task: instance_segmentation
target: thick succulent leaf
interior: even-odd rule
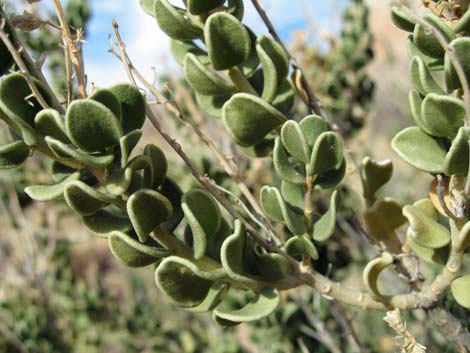
[[[454,30],[456,33],[463,32],[470,32],[470,11],[467,10],[465,13],[455,25]]]
[[[392,6],[391,11],[391,17],[394,24],[399,28],[405,31],[409,32],[413,32],[416,24],[416,20],[411,17],[404,11],[398,6]]]
[[[66,166],[56,161],[53,161],[50,168],[50,172],[52,179],[56,182],[62,181],[63,180],[75,172],[76,170],[72,168]]]
[[[417,24],[414,29],[413,36],[413,41],[417,48],[418,48],[425,54],[434,58],[444,58],[445,50],[440,43],[435,33],[430,31],[428,27],[421,24]],[[440,32],[448,42],[452,41],[455,37],[455,34],[452,29],[437,16],[431,13],[427,13],[423,16],[423,20],[430,24]]]
[[[423,171],[431,173],[442,173],[444,168],[444,164],[446,153],[445,149],[440,144],[437,140],[423,132],[417,127],[410,127],[403,130],[396,135],[392,141],[392,147],[397,154],[406,162],[412,166]]]
[[[337,208],[339,207],[340,197],[339,193],[336,189],[332,194],[330,200],[330,205],[328,211],[314,224],[313,231],[313,237],[316,241],[321,242],[328,240],[334,232],[336,224],[336,218]]]
[[[10,69],[14,62],[14,60],[4,42],[0,40],[0,77],[7,73],[9,69]],[[10,32],[10,27],[6,23],[4,27],[5,28],[3,28],[8,35]]]
[[[94,214],[104,207],[113,202],[113,198],[97,190],[81,181],[74,181],[66,184],[64,190],[64,196],[67,203],[70,208],[80,215],[87,216]]]
[[[125,193],[129,188],[132,182],[133,172],[132,168],[121,168],[117,166],[113,165],[108,168],[108,173],[105,187],[107,192],[115,196],[119,196]]]
[[[254,299],[241,309],[235,310],[227,310],[223,306],[215,308],[214,313],[217,317],[233,322],[247,322],[260,320],[272,314],[277,308],[280,302],[279,294],[276,289],[270,288],[264,288]]]
[[[279,87],[272,101],[271,100],[271,105],[284,114],[289,114],[293,107],[295,102],[295,92],[292,86],[288,80],[285,80]]]
[[[72,160],[76,160],[82,163],[87,166],[99,168],[103,168],[109,166],[113,162],[114,158],[114,154],[109,154],[91,155],[76,149],[74,149],[63,143],[51,137],[47,136],[45,139],[47,144],[52,151],[58,158]]]
[[[223,119],[226,127],[237,143],[243,146],[251,146],[263,140],[266,135],[276,127],[286,121],[286,117],[273,107],[261,99],[252,95],[244,93],[239,93],[234,95],[231,99],[226,102],[223,108]]]
[[[450,175],[462,173],[467,173],[469,166],[469,158],[470,128],[466,127],[461,127],[458,132],[457,135],[452,142],[451,146],[446,156],[444,166],[444,171],[446,175]]]
[[[188,0],[187,3],[187,8],[190,13],[194,15],[200,15],[208,12],[222,5],[225,1],[226,0]]]
[[[301,185],[305,184],[306,177],[302,172],[304,171],[298,169],[295,165],[291,163],[285,150],[281,142],[280,137],[276,137],[275,144],[273,152],[273,162],[276,172],[282,180],[297,185]]]
[[[96,89],[88,98],[98,102],[102,104],[112,111],[119,122],[122,120],[122,111],[120,102],[116,96],[111,90],[107,89]]]
[[[407,41],[407,47],[408,53],[410,57],[418,56],[422,58],[426,64],[426,65],[430,71],[439,71],[443,69],[444,67],[444,58],[440,57],[438,58],[434,58],[429,56],[425,54],[419,49],[416,46],[413,41],[412,36],[413,35],[410,35]]]
[[[304,190],[303,186],[298,185],[289,183],[282,180],[281,187],[281,193],[283,198],[290,206],[299,210],[303,210],[305,206],[304,195]]]
[[[464,102],[457,98],[446,95],[438,95],[430,92],[423,100],[421,113],[423,123],[432,136],[439,137],[443,137],[451,139],[455,137],[459,129],[464,123],[466,112]]]
[[[301,128],[298,123],[292,120],[288,120],[283,126],[281,130],[281,140],[284,147],[290,155],[296,159],[301,162],[308,163],[311,153],[309,145],[305,137]]]
[[[144,155],[138,155],[129,161],[125,169],[129,169],[134,172],[137,171],[145,169],[150,167],[151,163],[151,159],[148,156]]]
[[[208,17],[205,25],[204,34],[204,38],[212,65],[217,70],[226,70],[242,63],[249,57],[251,49],[251,40],[248,32],[244,25],[234,16],[224,12],[217,12]]]
[[[126,234],[132,230],[132,225],[128,217],[123,216],[115,214],[106,210],[102,209],[92,215],[88,216],[81,217],[84,224],[90,232],[97,236],[104,237],[109,237],[113,231],[118,231]]]
[[[396,200],[389,198],[385,198],[385,199],[377,201],[374,206],[365,211],[364,218],[369,234],[377,241],[386,241],[391,238],[396,238],[394,231],[401,226],[405,224],[407,220],[402,213],[402,205]]]
[[[144,155],[150,158],[151,163],[150,167],[144,170],[143,183],[148,188],[155,189],[159,187],[165,179],[168,168],[168,163],[165,155],[163,151],[158,147],[154,145],[150,144],[144,148]]]
[[[243,17],[244,13],[244,1],[242,0],[228,0],[227,8],[227,12],[239,19],[241,21]]]
[[[466,37],[462,37],[453,40],[449,45],[449,50],[452,50],[465,74],[468,80],[470,76],[470,38]],[[448,89],[456,89],[461,88],[462,84],[457,73],[453,64],[449,56],[448,52],[446,52],[444,67],[445,65],[445,77],[446,85]]]
[[[173,214],[171,218],[161,224],[161,227],[171,232],[175,230],[180,223],[184,216],[182,209],[181,203],[181,199],[183,194],[182,191],[175,181],[169,178],[166,178],[161,186],[159,190],[171,203],[173,207]]]
[[[155,16],[154,9],[154,0],[139,0],[141,8],[149,15],[153,17]]]
[[[68,108],[65,120],[67,134],[73,143],[82,150],[86,152],[97,152],[109,147],[117,145],[122,135],[122,130],[116,117],[112,111],[101,103],[87,99],[82,99],[73,101]]]
[[[121,168],[123,168],[128,164],[131,153],[138,143],[142,135],[142,131],[140,130],[134,130],[121,137],[119,144],[120,145],[121,157]]]
[[[141,91],[133,85],[126,83],[120,83],[110,87],[109,89],[117,98],[120,104],[122,115],[121,124],[124,134],[137,129],[141,129],[146,119],[146,101]],[[159,2],[160,0],[155,1]]]
[[[170,250],[155,247],[155,243],[142,244],[131,236],[119,231],[115,231],[108,238],[110,248],[113,255],[129,267],[143,267],[154,263],[158,261],[162,258],[171,254]]]
[[[429,135],[431,135],[431,131],[427,128],[425,121],[423,120],[422,113],[422,107],[423,99],[421,95],[417,92],[413,90],[413,91],[410,92],[409,97],[409,103],[412,116],[417,126],[424,132]]]
[[[195,265],[189,261],[175,256],[171,256],[163,260],[156,269],[155,276],[155,280],[158,288],[172,300],[177,306],[188,308],[195,307],[201,304],[208,295],[214,282],[211,280],[200,276],[200,271],[195,271]]]
[[[445,247],[437,249],[433,249],[421,246],[411,237],[407,237],[407,243],[413,252],[421,259],[426,262],[431,264],[444,265],[447,261],[448,256],[449,252],[449,247]]]
[[[157,226],[166,221],[172,216],[173,210],[171,202],[163,195],[153,190],[147,189],[141,189],[130,196],[127,202],[127,212],[131,220],[133,226],[138,236],[140,242],[145,242],[148,238],[149,235]]]
[[[65,186],[69,183],[77,180],[81,177],[79,172],[75,172],[66,178],[62,181],[55,184],[49,185],[42,185],[30,186],[25,188],[25,193],[31,198],[37,201],[49,201],[58,199],[62,198],[64,194],[64,190]]]
[[[261,275],[265,278],[273,281],[280,280],[284,278],[289,274],[290,270],[290,264],[287,258],[279,254],[275,253],[267,253],[258,255],[256,261]]]
[[[224,104],[230,99],[231,95],[213,96],[208,96],[202,95],[196,92],[196,99],[199,106],[210,115],[218,118],[222,117],[222,109]]]
[[[185,76],[190,86],[198,93],[203,95],[212,96],[230,95],[236,92],[237,88],[232,84],[225,80],[206,66],[202,64],[198,57],[191,53],[188,53],[184,60],[184,70]]]
[[[154,14],[160,29],[172,38],[182,41],[186,41],[202,37],[202,30],[191,22],[186,16],[185,11],[170,4],[169,0],[155,0],[154,5]]]
[[[183,66],[185,57],[189,53],[194,54],[199,60],[202,64],[206,65],[211,64],[206,52],[199,47],[192,41],[182,41],[171,39],[170,42],[170,50],[173,57],[177,63]]]
[[[269,134],[266,138],[254,145],[249,147],[241,147],[242,151],[249,156],[256,158],[261,158],[266,157],[272,154],[274,147],[274,143],[275,137]]]
[[[247,26],[245,26],[249,34],[250,38],[251,45],[250,54],[246,60],[240,64],[238,66],[242,74],[246,77],[250,77],[258,68],[260,64],[260,60],[256,51],[256,41],[257,37],[255,33]]]
[[[317,250],[315,246],[312,241],[302,236],[295,236],[288,239],[285,244],[285,250],[288,255],[295,257],[305,255],[309,255],[312,259],[317,260],[319,259],[319,255]]]
[[[316,141],[311,154],[310,165],[309,171],[310,175],[318,175],[336,168],[340,165],[343,159],[343,143],[341,138],[336,132],[325,132],[320,134]]]
[[[374,259],[368,263],[363,272],[363,281],[365,285],[367,290],[375,297],[381,297],[381,294],[378,288],[378,279],[381,272],[388,267],[393,263],[393,256],[387,252],[383,252],[380,257]]]
[[[451,287],[452,294],[454,298],[458,304],[465,308],[470,309],[470,275],[465,275],[456,279],[452,282]]]
[[[342,181],[346,175],[347,165],[346,159],[343,157],[342,161],[337,168],[328,171],[321,174],[315,178],[315,189],[319,189],[322,190],[336,188]]]
[[[194,255],[195,259],[201,259],[206,254],[207,244],[211,242],[221,226],[222,222],[222,218],[218,204],[209,193],[201,189],[193,189],[184,194],[182,198],[182,209],[186,219],[192,231]]]
[[[441,87],[437,84],[426,65],[421,57],[417,56],[414,56],[411,61],[410,70],[411,74],[410,75],[411,81],[414,87],[420,94],[424,96],[430,93],[443,94],[445,93]]]
[[[221,247],[221,261],[222,265],[229,277],[237,281],[250,288],[257,288],[258,284],[257,281],[247,276],[244,264],[246,240],[247,235],[245,227],[239,220],[235,220],[235,228],[233,234],[226,238]]]
[[[205,298],[201,303],[194,307],[188,308],[188,312],[189,311],[197,313],[210,312],[221,303],[228,291],[229,287],[227,284],[220,282],[214,282],[210,288]]]
[[[34,120],[34,124],[37,131],[43,136],[50,136],[66,144],[71,143],[65,131],[65,125],[60,113],[53,109],[44,109],[37,114]]]
[[[408,234],[418,245],[433,249],[441,248],[449,244],[450,240],[450,231],[431,217],[419,207],[414,205],[406,205],[402,211],[404,216],[408,219],[410,226]]]
[[[368,157],[363,159],[361,166],[361,176],[365,185],[365,189],[364,191],[367,197],[371,198],[375,197],[376,192],[391,179],[393,172],[393,164],[391,160],[376,161]]]
[[[18,138],[22,138],[24,142],[27,146],[32,146],[37,145],[39,138],[37,131],[31,126],[25,122],[21,120],[16,119],[16,120],[12,119],[2,112],[0,107],[0,120],[5,121],[8,126],[10,131],[13,135],[15,139]]]
[[[22,141],[17,141],[4,145],[0,145],[0,169],[9,169],[14,168],[24,163],[31,154],[29,147]]]

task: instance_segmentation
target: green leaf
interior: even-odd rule
[[[282,180],[281,187],[281,193],[283,198],[291,207],[296,208],[300,211],[304,209],[305,205],[304,196],[304,187],[300,185],[292,184]]]
[[[94,214],[104,207],[112,203],[113,198],[95,189],[81,181],[73,181],[66,184],[64,190],[64,197],[69,207],[74,211],[80,215],[85,216],[93,215]]]
[[[301,128],[298,123],[292,120],[288,120],[283,126],[281,130],[281,140],[284,147],[290,155],[296,159],[301,162],[308,163],[311,153],[310,148]]]
[[[391,17],[394,24],[399,28],[405,31],[412,32],[414,31],[414,28],[416,24],[416,20],[410,16],[398,6],[392,6],[391,11]]]
[[[54,154],[59,158],[72,161],[76,160],[82,163],[87,166],[99,168],[103,168],[109,166],[113,162],[114,158],[114,154],[95,154],[91,155],[76,149],[74,149],[63,143],[51,137],[47,136],[45,139],[47,144]]]
[[[24,163],[31,154],[30,150],[23,141],[17,141],[4,145],[0,145],[0,169],[9,169],[14,168]]]
[[[279,86],[277,91],[272,101],[271,100],[271,105],[284,114],[289,114],[293,107],[295,102],[295,92],[288,80],[284,80],[284,82]]]
[[[222,6],[225,1],[226,0],[188,0],[187,3],[187,8],[190,13],[194,15],[200,15],[208,12],[218,7]]]
[[[96,89],[88,98],[92,100],[96,101],[102,104],[112,111],[118,121],[122,121],[122,110],[120,102],[116,96],[111,90],[107,89]]]
[[[272,152],[274,148],[274,140],[275,140],[274,136],[270,135],[269,134],[266,138],[254,145],[250,147],[241,147],[242,151],[249,156],[256,158],[261,158],[269,156]]]
[[[470,128],[466,127],[461,127],[458,132],[456,137],[454,139],[446,156],[444,166],[444,170],[445,174],[449,176],[454,174],[467,173],[469,166],[469,158]]]
[[[229,83],[217,74],[201,63],[199,59],[193,53],[188,53],[184,60],[184,70],[185,76],[190,86],[199,94],[210,96],[220,96],[234,94],[237,90],[233,84]]]
[[[393,165],[392,161],[388,159],[383,161],[376,161],[366,156],[361,163],[361,176],[365,185],[365,189],[364,192],[366,197],[370,198],[374,198],[377,191],[391,179],[393,172]]]
[[[279,294],[276,289],[270,288],[264,288],[254,299],[241,309],[236,310],[232,310],[221,307],[217,307],[214,311],[214,315],[225,320],[236,322],[247,322],[260,320],[272,314],[277,308],[280,302]]]
[[[177,7],[171,5],[168,0],[155,0],[154,5],[154,14],[160,29],[172,38],[182,41],[186,41],[202,37],[202,30],[194,24],[191,21],[186,15],[186,11]]]
[[[201,259],[206,254],[207,244],[211,242],[221,226],[222,222],[222,218],[218,204],[209,193],[201,189],[193,189],[184,194],[182,198],[182,209],[189,225],[191,228],[193,237],[194,259]]]
[[[228,276],[236,281],[241,283],[249,288],[257,288],[258,284],[257,281],[247,276],[244,264],[244,257],[247,233],[244,226],[237,218],[235,221],[235,228],[233,234],[226,238],[221,247],[221,263]]]
[[[273,154],[273,161],[274,167],[276,172],[282,180],[288,182],[292,184],[301,185],[305,184],[306,178],[303,170],[299,170],[295,165],[291,163],[283,146],[281,142],[280,137],[276,137],[275,144]]]
[[[258,268],[262,276],[267,279],[271,281],[275,281],[280,280],[284,278],[289,274],[290,270],[290,264],[287,258],[279,254],[275,253],[266,253],[257,256],[257,262]]]
[[[309,174],[313,176],[321,174],[330,170],[335,169],[340,165],[343,159],[343,143],[341,138],[336,132],[324,132],[318,136],[312,151],[310,162]]]
[[[97,236],[104,237],[109,237],[113,231],[118,231],[126,234],[132,230],[132,225],[128,217],[122,216],[103,209],[102,209],[92,215],[88,216],[83,216],[82,220],[84,224],[90,232]]]
[[[147,189],[141,189],[130,196],[127,202],[127,213],[138,236],[140,242],[145,242],[148,238],[149,235],[157,226],[171,218],[173,212],[173,208],[171,202],[161,194],[153,190]]]
[[[214,69],[219,70],[225,70],[233,67],[243,62],[249,57],[251,49],[251,42],[249,34],[245,27],[236,17],[224,12],[218,12],[209,16],[206,22],[204,32],[204,37],[209,56]]]
[[[117,98],[120,104],[122,113],[121,124],[124,134],[137,129],[141,129],[146,119],[146,101],[141,91],[136,87],[127,83],[122,83],[111,86],[109,89]],[[158,3],[160,0],[156,0]]]
[[[129,267],[142,267],[147,266],[156,262],[162,258],[171,254],[171,251],[164,249],[155,247],[156,243],[155,242],[146,244],[142,244],[132,237],[122,232],[114,231],[108,239],[109,244],[112,254]]]
[[[257,37],[255,33],[247,26],[245,26],[248,32],[250,37],[250,41],[251,45],[250,54],[247,59],[238,66],[242,74],[246,77],[250,77],[258,68],[260,64],[260,60],[257,54],[256,49],[256,41]]]
[[[171,203],[173,207],[173,214],[171,218],[161,224],[161,227],[171,232],[175,230],[180,223],[184,216],[182,209],[181,203],[182,195],[183,195],[182,191],[175,181],[169,178],[165,178],[165,179],[159,190],[159,192],[167,198]]]
[[[410,78],[412,83],[414,87],[421,95],[425,96],[429,93],[443,94],[445,93],[442,88],[438,85],[432,76],[423,59],[418,56],[414,56],[411,61],[410,70]]]
[[[426,262],[431,264],[444,265],[447,261],[449,253],[449,247],[445,247],[437,249],[433,249],[421,246],[411,237],[407,237],[407,243],[413,252],[421,259]]]
[[[141,8],[149,15],[153,17],[155,17],[154,8],[154,0],[139,0]]]
[[[317,250],[315,246],[312,241],[308,239],[303,236],[295,236],[288,239],[285,244],[285,250],[288,255],[295,257],[306,255],[310,256],[312,259],[317,260],[319,259],[319,255]]]
[[[419,49],[416,46],[413,41],[413,37],[414,36],[410,35],[407,41],[407,45],[408,53],[410,57],[418,56],[422,58],[426,64],[429,70],[434,71],[440,71],[443,69],[444,65],[444,59],[443,57],[435,58],[429,56],[425,54]]]
[[[188,308],[188,312],[189,311],[197,313],[209,312],[219,305],[224,298],[228,291],[229,287],[227,284],[220,282],[214,282],[210,288],[205,298],[201,303],[194,307]]]
[[[161,185],[165,178],[168,168],[168,163],[165,155],[163,151],[158,147],[152,144],[148,144],[144,149],[144,155],[150,158],[150,167],[144,170],[143,179],[143,183],[147,188],[156,189]]]
[[[186,308],[196,307],[202,303],[208,295],[211,288],[214,282],[209,279],[201,277],[199,271],[195,272],[195,265],[188,260],[174,256],[172,256],[163,260],[156,269],[155,276],[155,280],[158,288],[172,300],[178,306]]]
[[[206,65],[211,64],[206,52],[199,47],[192,41],[182,41],[171,39],[170,42],[170,50],[173,57],[178,64],[184,65],[184,61],[185,57],[188,53],[194,54],[202,64]]]
[[[453,40],[449,45],[449,50],[451,50],[456,57],[467,79],[467,81],[470,76],[470,38],[466,37],[462,37]],[[462,87],[459,77],[450,57],[447,50],[444,62],[445,70],[445,78],[447,89],[457,89]]]
[[[262,65],[264,80],[264,84],[262,98],[266,101],[271,102],[275,96],[279,86],[283,83],[287,76],[289,67],[289,60],[281,45],[271,37],[263,35],[256,40],[256,50]]]
[[[136,147],[142,136],[142,130],[134,130],[121,137],[119,144],[121,153],[121,168],[125,168],[129,161],[129,158],[134,148]]]
[[[414,27],[413,37],[413,41],[417,48],[418,48],[425,54],[434,58],[444,58],[445,50],[440,43],[435,33],[429,30],[429,27],[419,23]],[[443,36],[447,42],[451,42],[455,38],[455,34],[452,29],[437,16],[427,12],[422,19],[438,30]]]
[[[228,0],[227,8],[227,12],[232,15],[239,19],[241,21],[243,17],[244,13],[244,4],[243,0]]]
[[[465,275],[456,279],[452,282],[451,287],[452,294],[458,304],[465,308],[470,309],[470,290],[469,292],[470,284],[470,275]]]
[[[56,161],[53,161],[50,168],[50,172],[53,180],[56,182],[62,181],[63,180],[75,172],[75,169],[63,165]]]
[[[395,230],[405,224],[407,220],[402,213],[402,205],[397,201],[391,198],[385,198],[385,199],[377,201],[373,206],[365,211],[364,218],[368,231],[372,238],[379,242],[382,241],[386,242],[391,241],[396,237]]]
[[[64,194],[64,190],[65,186],[69,183],[77,180],[81,177],[79,172],[75,172],[66,178],[62,181],[55,184],[49,185],[42,185],[30,186],[25,188],[25,193],[31,198],[37,201],[49,201],[58,199],[62,198]]]
[[[421,114],[423,123],[432,136],[453,139],[457,133],[459,129],[464,123],[466,112],[464,102],[457,98],[445,95],[438,95],[430,92],[423,100]]]
[[[106,191],[115,196],[119,196],[125,193],[129,188],[132,182],[133,170],[130,168],[123,168],[113,165],[108,168],[107,173],[106,183],[105,185]]]
[[[375,297],[381,298],[382,296],[378,288],[378,279],[381,272],[388,267],[393,263],[393,256],[387,252],[383,252],[380,257],[374,259],[369,262],[365,268],[363,272],[363,281],[365,285],[367,290]]]
[[[0,77],[7,73],[13,64],[14,60],[5,44],[1,39],[0,42]],[[6,22],[3,28],[7,34],[10,34],[11,32],[10,28]]]
[[[402,209],[403,214],[408,220],[410,224],[408,235],[410,237],[419,245],[425,247],[433,249],[441,248],[449,244],[450,240],[450,231],[431,217],[418,206],[408,205]]]
[[[392,147],[397,154],[406,162],[412,166],[423,171],[431,173],[442,173],[444,168],[444,164],[446,153],[445,149],[440,144],[437,140],[421,131],[418,127],[410,127],[403,130],[396,135],[392,141]]]
[[[65,125],[60,113],[53,109],[44,109],[37,114],[35,118],[34,123],[36,129],[41,135],[46,136],[50,136],[66,144],[71,143],[65,131]]]
[[[243,146],[251,146],[263,140],[264,137],[275,128],[286,121],[286,117],[281,113],[260,98],[244,93],[237,93],[229,100],[225,104],[223,108],[223,118],[225,126],[237,143]]]
[[[456,33],[465,32],[470,32],[470,11],[467,10],[465,13],[455,25],[454,30]]]
[[[313,239],[319,242],[322,242],[328,240],[334,232],[336,224],[336,218],[337,208],[339,207],[340,197],[339,193],[336,189],[332,194],[330,200],[330,206],[328,210],[319,220],[314,223],[313,232]]]
[[[213,96],[208,96],[202,95],[196,92],[196,98],[198,105],[210,115],[218,118],[222,117],[222,109],[224,104],[230,99],[231,95]]]
[[[86,99],[81,99],[73,101],[68,108],[65,119],[65,123],[67,134],[71,140],[77,147],[86,152],[95,152],[103,150],[108,147],[117,145],[122,135],[122,131],[120,127],[119,122],[113,112],[101,103]]]
[[[318,189],[322,190],[336,188],[343,180],[346,173],[347,167],[346,158],[345,160],[344,156],[340,164],[337,168],[330,170],[321,174],[315,178],[315,189]]]
[[[417,126],[424,132],[429,135],[431,135],[431,133],[427,127],[425,122],[422,117],[422,105],[423,99],[421,95],[417,92],[413,90],[413,91],[410,92],[409,97],[409,103],[412,116]]]

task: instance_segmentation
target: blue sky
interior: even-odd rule
[[[90,83],[94,82],[97,86],[105,86],[113,82],[125,79],[125,75],[119,62],[106,51],[109,47],[108,35],[112,31],[111,24],[113,18],[118,21],[122,36],[127,45],[128,52],[136,66],[150,78],[152,74],[151,67],[155,65],[157,74],[169,70],[177,70],[176,66],[168,56],[168,39],[165,34],[160,31],[153,18],[145,14],[140,8],[138,0],[91,0],[92,11],[93,15],[88,29],[87,40],[84,50],[86,69]],[[302,29],[307,29],[307,24],[310,19],[314,20],[317,27],[334,31],[338,24],[339,20],[338,16],[334,16],[332,8],[337,7],[341,0],[314,1],[310,0],[261,0],[274,24],[285,41],[290,40],[292,31]],[[258,33],[266,33],[264,26],[255,12],[249,0],[245,0],[246,8],[244,22]]]

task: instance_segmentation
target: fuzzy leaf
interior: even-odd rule
[[[408,234],[418,245],[433,249],[441,248],[450,243],[450,235],[449,230],[431,217],[418,206],[406,205],[402,211],[404,216],[408,219],[410,226]]]
[[[309,171],[310,175],[318,175],[333,169],[336,169],[341,163],[343,159],[343,143],[341,138],[336,132],[325,132],[320,134],[316,141],[312,151],[310,162],[310,167]]]
[[[375,197],[376,192],[391,179],[393,172],[393,165],[392,161],[388,159],[380,162],[374,160],[368,157],[363,159],[361,166],[361,176],[365,184],[366,188],[365,192],[367,197],[371,198]]]
[[[266,135],[276,127],[280,125],[287,120],[285,116],[260,98],[244,93],[239,93],[234,95],[231,99],[226,102],[223,108],[223,119],[226,127],[237,143],[243,146],[251,146],[263,140]]]
[[[245,27],[236,17],[224,12],[218,12],[209,16],[205,24],[204,35],[205,41],[211,62],[215,70],[225,70],[233,67],[243,62],[249,57],[251,49],[251,42],[249,34]]]
[[[194,54],[202,64],[206,65],[211,64],[206,52],[199,47],[192,41],[182,41],[171,39],[170,42],[170,50],[173,57],[178,64],[184,65],[184,59],[188,53]]]
[[[126,234],[132,230],[132,225],[128,217],[118,215],[103,209],[102,209],[92,215],[88,216],[81,217],[84,224],[90,232],[97,236],[104,237],[109,237],[113,231],[118,231]]]
[[[431,57],[436,58],[440,58],[444,57],[445,50],[440,43],[435,34],[435,33],[430,31],[427,26],[423,26],[423,25],[419,23],[414,27],[413,37],[413,41],[417,48],[418,48],[425,54]],[[437,16],[431,13],[427,13],[423,16],[423,20],[427,22],[438,30],[444,37],[448,42],[452,41],[455,37],[455,34],[449,26],[445,23]]]
[[[158,147],[154,145],[150,144],[144,148],[144,155],[150,158],[150,167],[144,170],[144,177],[143,181],[144,185],[148,188],[155,189],[159,187],[165,178],[168,168],[168,163],[165,155],[163,151]]]
[[[154,14],[160,29],[170,37],[182,41],[186,41],[202,37],[202,30],[191,22],[186,16],[186,11],[170,4],[169,0],[155,0],[154,5]]]
[[[258,268],[262,276],[267,279],[273,281],[280,280],[286,277],[290,270],[290,265],[288,260],[283,256],[279,254],[275,253],[265,253],[257,256],[257,262]]]
[[[293,107],[295,102],[295,93],[289,81],[285,80],[279,87],[272,101],[271,100],[271,105],[284,114],[289,114]]]
[[[200,15],[208,12],[220,6],[222,6],[225,1],[226,0],[188,0],[187,3],[187,8],[190,13],[194,15]]]
[[[451,287],[452,294],[454,298],[458,304],[465,308],[470,309],[470,290],[469,292],[470,284],[470,275],[465,275],[456,279],[452,282]]]
[[[141,189],[130,196],[127,202],[127,212],[131,220],[133,226],[138,236],[140,242],[145,242],[148,238],[149,234],[159,225],[167,220],[172,216],[173,210],[171,202],[165,197],[156,191],[148,189]]]
[[[34,123],[36,129],[41,135],[46,136],[50,136],[66,144],[71,143],[65,131],[65,125],[60,113],[55,110],[51,109],[44,109],[37,114],[35,118]]]
[[[445,174],[449,176],[454,174],[465,173],[468,171],[469,165],[469,154],[470,132],[470,128],[466,127],[461,127],[453,141],[445,159],[444,170]]]
[[[302,130],[310,146],[314,146],[316,141],[321,134],[327,131],[327,125],[323,118],[319,116],[315,115],[310,115],[303,118],[299,123]]]
[[[120,102],[116,96],[111,90],[107,89],[96,89],[88,98],[92,100],[96,101],[102,104],[112,111],[119,122],[122,120],[122,111]]]
[[[139,0],[141,8],[149,15],[153,17],[155,17],[154,8],[154,0]]]
[[[470,11],[467,10],[465,13],[455,25],[454,30],[456,33],[465,32],[470,32]]]
[[[204,65],[201,62],[194,54],[188,53],[184,60],[184,70],[185,76],[190,86],[199,94],[210,96],[216,96],[229,95],[235,93],[237,90],[235,86],[227,81]]]
[[[413,56],[410,67],[411,74],[410,75],[411,81],[414,87],[421,95],[425,96],[429,93],[443,94],[445,93],[442,89],[436,82],[432,76],[423,59],[418,56]]]
[[[369,262],[365,268],[363,272],[363,281],[365,285],[367,290],[375,297],[381,298],[380,292],[378,288],[378,280],[379,276],[382,271],[393,263],[393,256],[387,252],[383,252],[380,257],[374,259]]]
[[[304,197],[304,190],[303,186],[298,185],[289,183],[282,180],[281,187],[281,193],[283,198],[291,207],[296,208],[300,210],[303,210],[305,206]]]
[[[409,103],[412,116],[417,126],[424,132],[429,135],[431,135],[431,131],[427,128],[425,121],[423,120],[422,113],[422,105],[423,99],[419,93],[414,90],[410,92],[409,97]]]
[[[121,152],[121,168],[125,168],[129,161],[129,158],[134,148],[135,148],[139,141],[142,135],[142,131],[140,130],[134,130],[121,137],[121,138],[119,143]]]
[[[347,166],[346,159],[343,157],[342,161],[337,168],[328,171],[321,174],[315,178],[315,189],[319,189],[322,190],[335,188],[341,183],[344,178],[346,174]]]
[[[288,120],[283,126],[281,130],[281,140],[284,147],[290,155],[296,159],[301,162],[308,163],[311,152],[307,140],[304,135],[302,130],[298,123],[292,120]]]
[[[7,73],[13,64],[14,60],[5,44],[1,39],[0,42],[0,77]],[[6,22],[3,28],[7,34],[10,34],[11,32],[10,28]]]
[[[66,184],[64,190],[64,197],[69,207],[74,211],[80,215],[85,216],[93,215],[101,209],[111,203],[114,200],[109,196],[80,181],[74,181]]]
[[[439,71],[443,69],[444,65],[444,58],[442,57],[435,58],[425,54],[419,49],[416,46],[413,41],[413,37],[411,34],[408,38],[407,43],[407,47],[409,56],[412,57],[417,56],[421,57],[424,61],[429,70],[434,71]]]
[[[132,182],[133,172],[132,168],[121,168],[117,166],[113,165],[108,168],[108,173],[105,187],[107,192],[115,196],[119,196],[126,192],[129,188]]]
[[[432,136],[453,139],[459,129],[464,123],[466,112],[464,103],[460,99],[445,95],[438,95],[430,92],[424,99],[422,105],[422,110],[421,114],[423,123]]]
[[[222,117],[222,109],[224,104],[230,99],[231,95],[213,96],[208,96],[202,95],[196,92],[196,98],[198,105],[208,113],[208,114],[218,118]]]
[[[449,247],[445,247],[437,249],[433,249],[421,246],[411,237],[407,237],[407,243],[413,252],[421,259],[426,262],[431,264],[444,265],[447,261],[448,256],[449,252]]]
[[[175,230],[180,223],[184,216],[182,209],[181,203],[181,199],[183,194],[180,188],[175,181],[169,178],[166,178],[158,191],[167,198],[171,203],[173,207],[173,214],[171,218],[161,224],[161,227],[171,232]]]
[[[77,180],[81,177],[79,172],[75,172],[66,178],[62,181],[55,184],[49,185],[42,185],[30,186],[25,188],[25,193],[31,198],[37,201],[49,201],[58,199],[62,198],[64,194],[64,190],[65,186],[69,183]]]
[[[295,257],[303,255],[309,255],[313,260],[318,260],[319,256],[318,252],[315,246],[312,241],[302,236],[295,236],[288,239],[285,244],[285,250],[288,255]]]
[[[462,68],[467,79],[467,81],[470,76],[470,38],[466,37],[462,37],[453,40],[449,45],[449,50],[452,50]],[[447,89],[451,90],[460,88],[462,84],[447,51],[444,62],[445,70],[445,78]]]
[[[247,322],[260,320],[272,314],[277,308],[280,302],[279,294],[276,289],[270,288],[264,288],[254,299],[241,309],[231,311],[223,308],[224,307],[217,307],[214,311],[214,315],[225,320],[233,322]]]
[[[340,197],[339,193],[335,190],[332,194],[330,200],[330,206],[327,212],[314,224],[313,231],[313,239],[319,242],[327,241],[334,232],[336,224],[336,218],[337,208],[339,207]]]
[[[227,8],[227,12],[239,19],[241,21],[243,17],[244,13],[244,1],[242,0],[228,0]]]
[[[210,288],[205,298],[201,303],[194,307],[188,308],[188,312],[189,311],[197,313],[209,312],[219,305],[227,293],[229,288],[227,284],[219,282],[214,282]]]
[[[396,238],[394,231],[401,226],[406,223],[407,219],[402,215],[402,205],[396,200],[389,198],[385,198],[385,199],[377,201],[374,206],[365,211],[364,218],[370,235],[377,241],[386,241],[392,238]]]
[[[301,185],[305,184],[306,177],[302,172],[291,163],[283,146],[279,137],[276,137],[275,144],[273,154],[273,162],[275,170],[281,179],[287,182],[294,184]]]
[[[208,192],[200,189],[193,189],[184,194],[182,198],[182,209],[192,231],[194,254],[195,259],[200,259],[206,254],[207,244],[211,242],[214,237],[221,227],[222,218],[218,204]]]
[[[413,32],[416,24],[416,21],[411,17],[404,11],[401,10],[399,6],[392,6],[391,11],[391,17],[394,24],[399,28],[405,31],[409,32]]]
[[[445,149],[441,146],[437,140],[421,131],[418,127],[410,127],[403,130],[396,135],[392,141],[392,147],[397,154],[406,162],[412,166],[423,171],[431,173],[442,173],[444,168],[444,164],[446,153]]]
[[[9,169],[14,168],[20,165],[25,162],[32,152],[30,150],[23,141],[16,141],[2,146],[0,146],[0,169]]]
[[[137,129],[141,129],[146,119],[146,104],[145,99],[141,91],[133,85],[126,83],[122,83],[111,86],[109,89],[116,97],[120,104],[122,114],[121,123],[122,129],[124,134]],[[160,0],[155,1],[159,2]]]
[[[109,147],[117,145],[122,134],[122,130],[116,117],[111,110],[102,104],[89,99],[82,99],[73,101],[68,108],[65,120],[65,124],[68,136],[75,145],[86,152],[97,152]]]

